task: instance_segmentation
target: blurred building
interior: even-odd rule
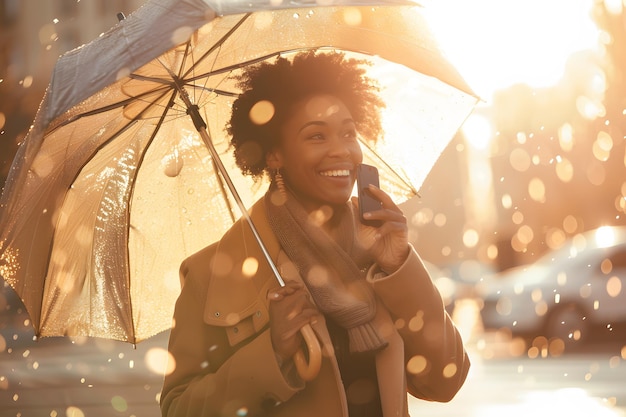
[[[63,53],[88,42],[117,23],[119,13],[127,14],[138,8],[146,0],[0,0],[0,183],[3,183],[18,143],[27,131],[42,98],[56,60]]]

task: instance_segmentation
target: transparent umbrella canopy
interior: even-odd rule
[[[386,135],[378,142],[362,139],[366,161],[380,167],[381,185],[400,202],[415,195],[428,172],[478,99],[437,47],[417,4],[395,1],[339,1],[321,6],[306,2],[279,4],[269,1],[152,0],[92,42],[60,57],[38,114],[13,163],[1,200],[0,235],[0,273],[23,300],[38,336],[83,335],[138,343],[170,327],[175,301],[180,291],[178,270],[181,260],[219,238],[267,188],[267,181],[253,182],[237,170],[225,130],[232,103],[239,93],[232,77],[247,65],[313,48],[339,50],[371,61],[370,75],[378,81],[387,108],[383,118]]]

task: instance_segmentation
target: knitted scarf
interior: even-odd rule
[[[318,308],[348,332],[350,352],[376,351],[388,344],[370,323],[376,313],[376,300],[372,289],[365,280],[365,274],[372,261],[365,252],[355,241],[355,217],[349,202],[332,215],[339,216],[339,220],[329,234],[320,227],[318,213],[308,214],[288,189],[283,192],[272,186],[265,196],[265,204],[270,225],[285,252],[297,268]]]

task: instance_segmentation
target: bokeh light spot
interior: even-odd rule
[[[427,359],[421,355],[416,355],[409,359],[406,366],[408,372],[414,375],[417,375],[422,373],[426,370],[428,363]]]
[[[256,273],[258,269],[259,263],[257,259],[253,257],[249,257],[244,260],[244,261],[242,265],[242,272],[244,276],[249,277],[253,277]]]
[[[275,113],[275,109],[273,104],[267,100],[260,100],[252,106],[249,113],[249,117],[252,122],[257,125],[263,125],[269,122],[273,117]]]
[[[446,365],[443,370],[443,374],[444,378],[452,378],[457,372],[457,365],[454,363],[449,363],[451,364]]]
[[[66,417],[84,417],[85,415],[83,411],[79,408],[75,406],[71,406],[66,409]]]
[[[616,276],[613,276],[607,281],[606,286],[606,290],[610,297],[616,298],[620,295],[622,288],[622,283],[620,278]]]
[[[536,178],[531,179],[528,186],[528,193],[532,199],[538,202],[545,202],[546,196],[546,191],[544,183],[540,178],[534,177]]]
[[[128,406],[127,402],[123,397],[119,396],[114,396],[111,400],[111,404],[114,409],[118,412],[125,412],[128,408]]]
[[[349,26],[357,26],[361,24],[362,20],[362,15],[360,11],[356,8],[351,7],[343,9],[343,19],[345,24]]]
[[[167,350],[163,348],[156,347],[150,349],[146,354],[144,359],[146,365],[150,371],[156,374],[161,375],[169,375],[175,370],[176,364],[174,357]]]

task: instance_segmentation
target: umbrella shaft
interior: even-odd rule
[[[206,124],[201,116],[197,105],[192,104],[184,89],[181,89],[181,95],[187,106],[187,112],[190,116],[196,128],[210,152],[214,162],[227,185],[240,210],[242,215],[245,219],[250,227],[253,234],[258,243],[263,254],[280,286],[284,287],[285,283],[278,269],[273,261],[256,228],[249,213],[244,204],[237,190],[219,156],[206,129]]]

